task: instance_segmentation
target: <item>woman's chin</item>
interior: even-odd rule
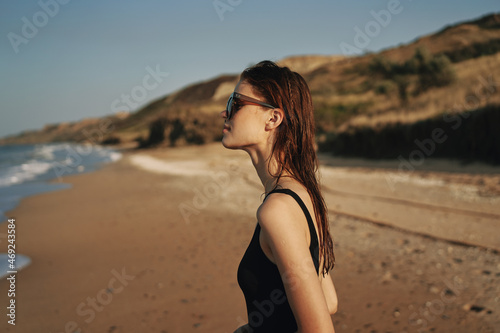
[[[224,147],[228,149],[233,149],[233,148],[230,143],[226,136],[223,137],[221,142]]]
[[[223,146],[227,149],[238,149],[241,148],[237,145],[233,143],[231,143],[231,141],[228,137],[224,136],[221,141]]]

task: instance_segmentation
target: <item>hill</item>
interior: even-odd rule
[[[318,128],[318,139],[322,149],[344,154],[346,142],[364,145],[359,133],[367,133],[367,128],[372,130],[374,136],[384,135],[385,131],[403,126],[408,130],[412,125],[450,115],[483,110],[484,115],[495,114],[499,111],[500,96],[496,87],[500,78],[500,14],[491,14],[472,21],[463,22],[448,26],[433,34],[421,37],[407,44],[381,51],[354,57],[319,55],[293,56],[278,62],[302,74],[306,79],[312,91]],[[213,79],[193,84],[153,102],[129,116],[119,115],[73,123],[48,125],[43,130],[26,132],[0,140],[0,144],[57,141],[89,141],[103,143],[131,142],[136,141],[142,146],[155,144],[166,145],[199,144],[221,139],[221,121],[218,116],[238,79],[238,75],[222,75]],[[393,157],[396,151],[371,156],[376,157]],[[390,148],[390,142],[377,141]],[[90,140],[84,133],[95,133]],[[361,153],[360,149],[353,149],[354,154]],[[411,136],[407,141],[409,145],[414,141]]]

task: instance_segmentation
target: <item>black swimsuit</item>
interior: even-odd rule
[[[279,271],[276,265],[267,258],[260,245],[259,238],[261,226],[257,223],[254,234],[246,251],[240,263],[237,274],[238,282],[244,294],[247,308],[249,326],[253,329],[249,332],[260,333],[286,333],[297,332],[297,324],[287,299],[282,279]],[[296,193],[289,189],[275,189],[266,195],[266,199],[270,193],[284,193],[292,196],[297,202],[305,214],[308,224],[311,237],[311,241],[309,249],[317,272],[319,275],[319,249],[317,236],[311,216],[304,203]]]

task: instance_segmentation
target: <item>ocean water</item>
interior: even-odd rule
[[[21,199],[27,196],[54,190],[69,188],[70,184],[64,183],[64,176],[93,171],[103,164],[115,161],[121,158],[121,153],[109,148],[98,146],[85,145],[70,143],[50,143],[48,144],[24,145],[10,145],[0,146],[0,222],[5,222],[7,218],[5,212],[15,208]],[[56,181],[50,183],[51,179]]]

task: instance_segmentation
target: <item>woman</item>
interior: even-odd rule
[[[264,61],[245,70],[228,101],[226,109],[220,114],[224,121],[222,145],[230,149],[242,149],[248,153],[265,189],[266,197],[257,212],[257,227],[238,269],[238,282],[244,294],[247,307],[248,323],[235,332],[274,332],[279,333],[296,332],[309,333],[334,332],[331,316],[337,310],[337,296],[329,272],[334,266],[333,244],[328,228],[326,205],[322,197],[316,175],[318,164],[314,147],[315,131],[312,100],[308,86],[301,76],[285,67],[280,67],[269,61]]]

